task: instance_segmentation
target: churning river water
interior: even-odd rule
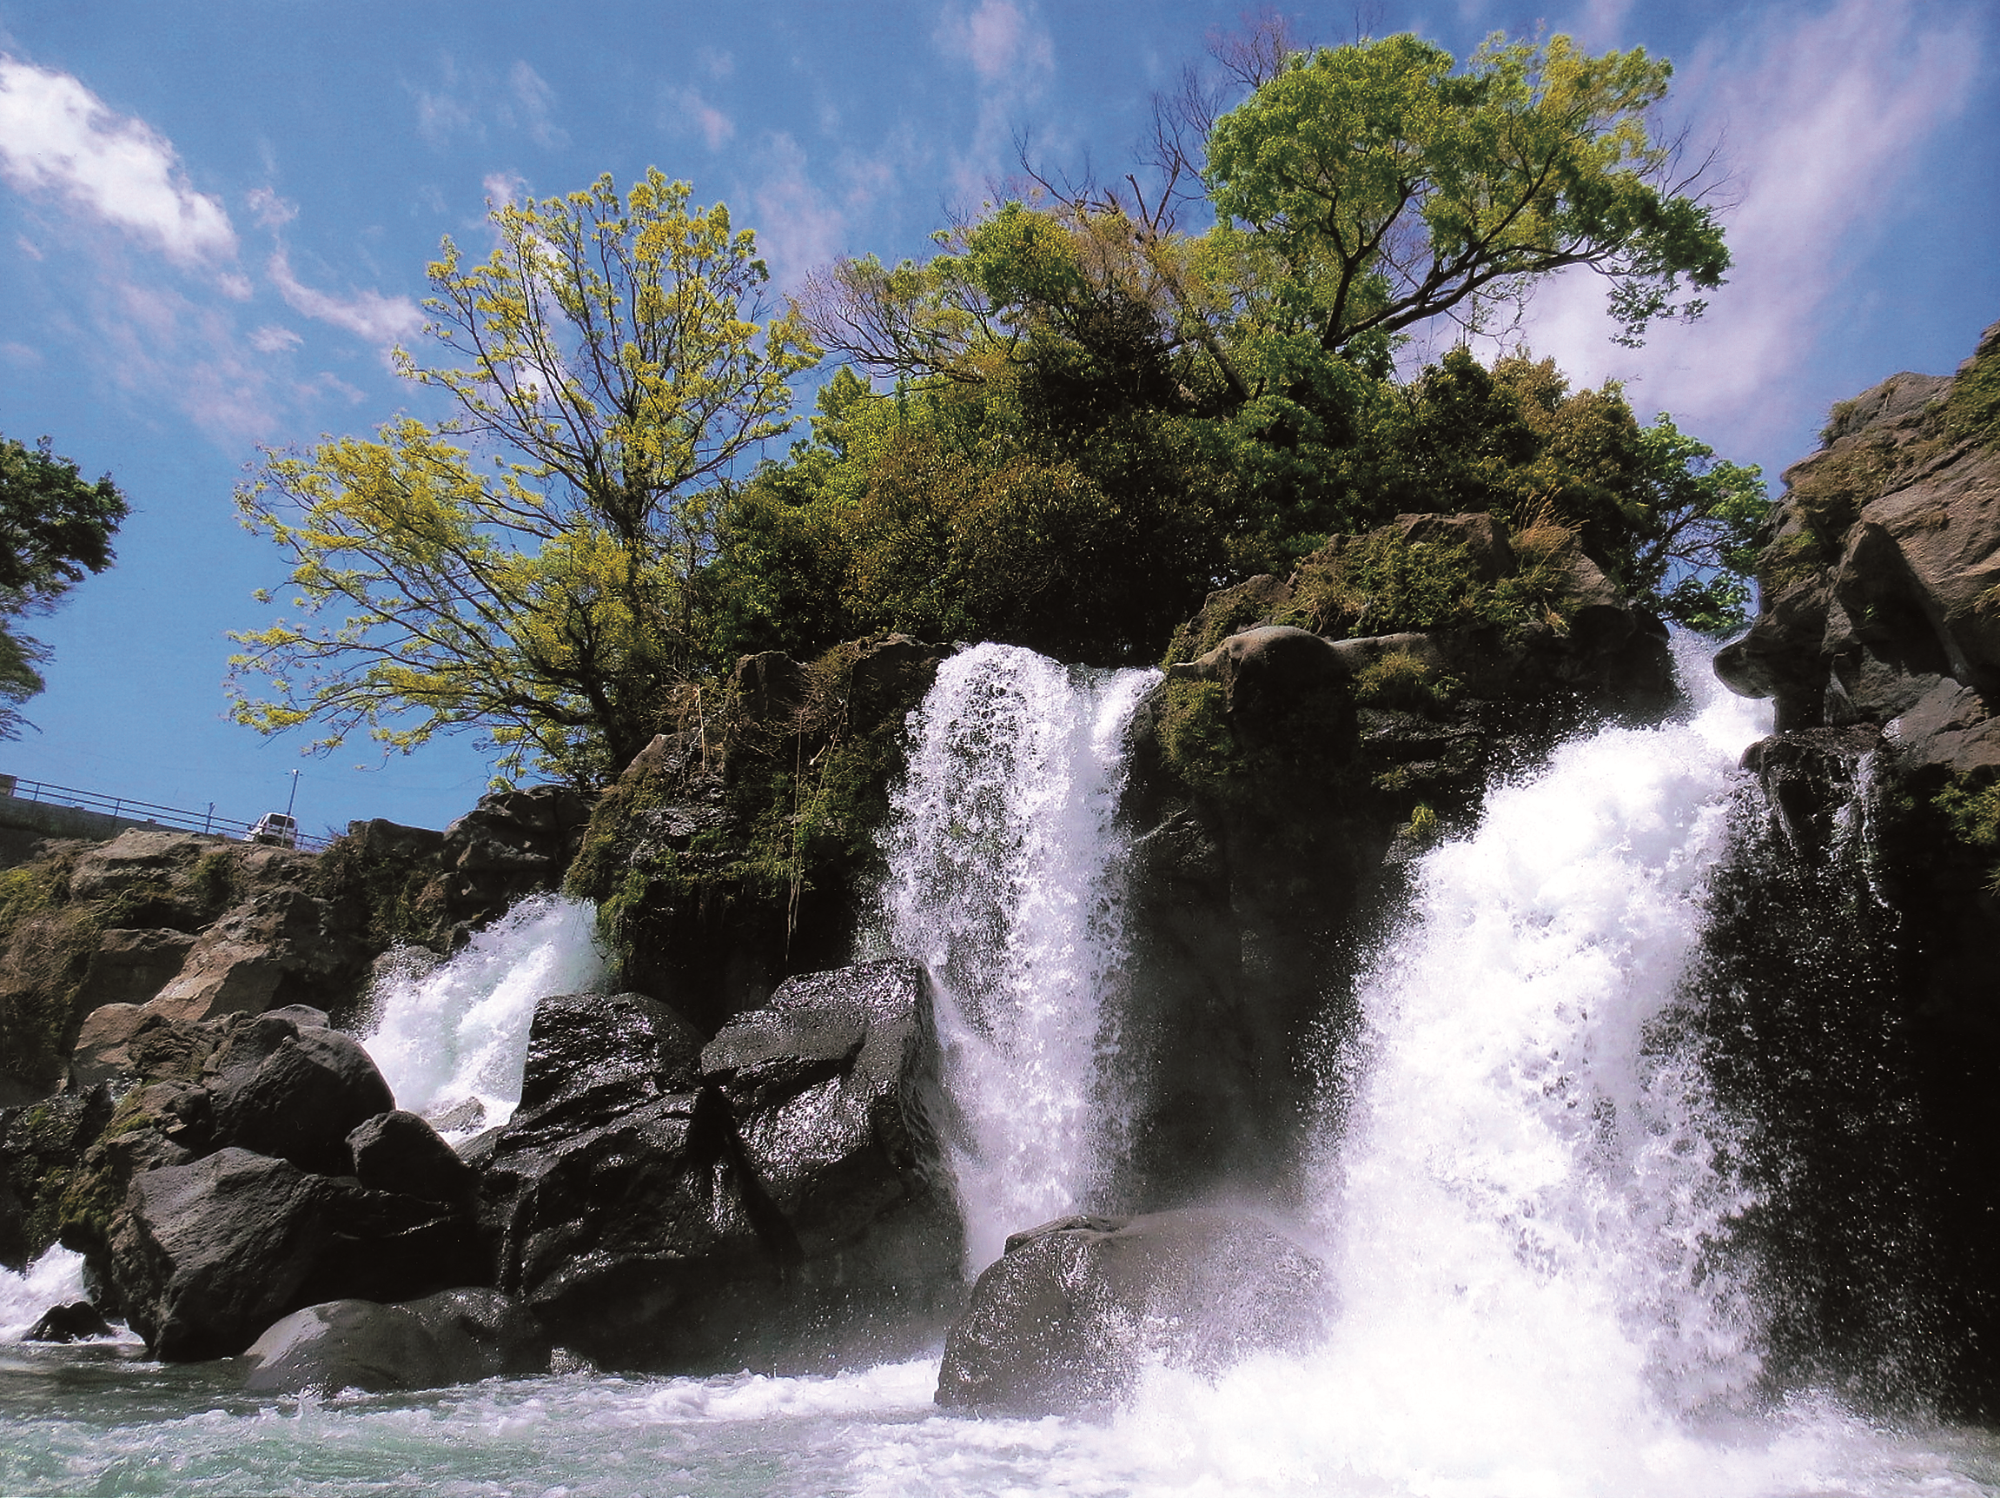
[[[1374,955],[1361,986],[1361,1026],[1324,1065],[1333,1082],[1306,1217],[1287,1223],[1329,1262],[1339,1305],[1316,1353],[1252,1358],[1212,1381],[1166,1367],[1148,1370],[1131,1402],[1107,1420],[974,1418],[935,1410],[936,1357],[812,1377],[626,1377],[579,1373],[410,1394],[277,1398],[244,1395],[229,1363],[164,1368],[131,1341],[42,1348],[18,1340],[40,1309],[80,1292],[79,1265],[58,1251],[24,1277],[0,1275],[0,1494],[520,1495],[524,1498],[817,1498],[821,1495],[1340,1495],[1351,1498],[1781,1498],[2000,1494],[2000,1439],[1984,1430],[1866,1419],[1807,1389],[1777,1401],[1759,1390],[1759,1310],[1705,1249],[1750,1194],[1728,1169],[1731,1122],[1707,1097],[1699,1069],[1656,1038],[1700,937],[1703,879],[1723,851],[1739,753],[1767,729],[1758,706],[1729,698],[1693,663],[1694,715],[1656,730],[1608,729],[1560,748],[1540,773],[1494,790],[1479,829],[1424,856],[1407,914]],[[956,1160],[976,1271],[1001,1235],[1061,1209],[1089,1187],[1122,1113],[1092,1070],[1114,1036],[1120,926],[1117,741],[1145,678],[1074,673],[1023,652],[985,646],[952,659],[913,725],[912,773],[885,844],[891,870],[878,941],[927,960],[940,975],[947,1077],[971,1131]],[[544,905],[454,968],[407,979],[376,1027],[408,1086],[442,1109],[461,1092],[503,1117],[536,980],[575,984],[594,975],[586,921]]]

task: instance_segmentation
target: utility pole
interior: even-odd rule
[[[287,806],[287,817],[291,816],[295,802],[299,776],[301,772],[298,768],[289,772],[292,779],[291,790]]]

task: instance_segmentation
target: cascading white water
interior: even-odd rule
[[[433,1118],[451,1135],[504,1123],[518,1105],[531,1021],[537,1001],[548,996],[602,989],[608,971],[595,937],[593,905],[553,895],[536,895],[519,902],[505,917],[477,933],[462,952],[426,971],[392,973],[380,981],[369,1002],[375,1020],[363,1043],[390,1085],[399,1107]]]
[[[17,1343],[50,1308],[86,1299],[82,1255],[60,1247],[52,1247],[20,1273],[0,1268],[0,1343]]]
[[[1104,1031],[1124,944],[1116,807],[1124,776],[1123,729],[1156,672],[1093,673],[1074,670],[1022,648],[985,644],[948,659],[914,719],[907,778],[896,792],[883,840],[888,866],[883,902],[890,948],[926,964],[939,986],[939,1027],[946,1087],[965,1118],[953,1158],[966,1225],[968,1266],[975,1272],[998,1256],[1007,1233],[1083,1206],[1090,1194],[1104,1133],[1118,1128],[1097,1087],[1099,1049],[1115,1042]]]
[[[1718,1420],[1757,1375],[1755,1313],[1709,1251],[1748,1196],[1724,1165],[1731,1127],[1707,1101],[1697,1064],[1661,1034],[1701,934],[1703,880],[1726,844],[1728,800],[1741,750],[1767,729],[1762,707],[1727,696],[1699,660],[1683,663],[1699,711],[1692,721],[1651,730],[1608,729],[1559,749],[1540,776],[1492,791],[1479,830],[1423,859],[1410,915],[1360,984],[1361,1032],[1342,1059],[1355,1092],[1342,1100],[1343,1136],[1324,1141],[1319,1229],[1335,1271],[1340,1305],[1322,1352],[1303,1364],[1251,1363],[1201,1395],[1162,1373],[1131,1420],[1174,1453],[1199,1401],[1206,1463],[1224,1481],[1267,1487],[1276,1463],[1304,1490],[1621,1494],[1762,1491],[1771,1471],[1745,1452],[1723,1457],[1690,1434],[1690,1419]]]

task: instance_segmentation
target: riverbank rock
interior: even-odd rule
[[[115,1335],[115,1330],[94,1304],[88,1301],[78,1301],[52,1308],[43,1314],[22,1339],[27,1342],[65,1344]]]
[[[500,1376],[526,1376],[549,1371],[552,1346],[537,1322],[509,1298],[489,1289],[460,1288],[396,1305],[348,1298],[306,1307],[272,1324],[245,1352],[244,1389],[258,1393],[333,1393],[343,1389],[378,1391],[429,1389]]]
[[[1718,1067],[1737,1082],[1761,1138],[1791,1151],[1770,1173],[1772,1241],[1759,1247],[1788,1291],[1773,1301],[1773,1361],[1808,1381],[1884,1379],[1917,1321],[1944,1329],[1926,1352],[1944,1406],[1983,1418],[2000,1408],[2000,1314],[1989,1289],[2000,1273],[2000,1120],[1986,1102],[2000,1085],[2000,1011],[1994,1006],[1993,953],[2000,948],[2000,480],[2000,431],[1990,395],[2000,377],[2000,323],[1951,378],[1900,373],[1832,410],[1819,450],[1788,469],[1759,560],[1760,612],[1746,635],[1717,654],[1715,672],[1735,692],[1774,698],[1776,732],[1747,753],[1773,826],[1739,835],[1760,857],[1731,870],[1711,933],[1717,967],[1749,976],[1716,983]]]
[[[1148,1364],[1184,1367],[1212,1376],[1254,1351],[1302,1351],[1319,1341],[1329,1312],[1321,1263],[1257,1219],[1214,1210],[1188,1209],[1132,1218],[1067,1217],[1010,1237],[1003,1257],[980,1274],[967,1310],[949,1332],[935,1400],[947,1408],[1032,1415],[1097,1410],[1127,1396]]]
[[[789,980],[764,1008],[740,1016],[691,1058],[684,1021],[638,995],[547,1000],[530,1043],[530,1071],[541,1078],[513,1122],[475,1152],[501,1289],[516,1295],[560,1339],[604,1365],[689,1370],[830,1347],[877,1315],[891,1336],[955,1282],[959,1234],[938,1148],[936,1053],[929,984],[920,968],[890,961]],[[616,1061],[586,1066],[567,1085],[554,1085],[552,1058],[575,1054],[594,1010],[607,1018],[601,1033],[639,1041]]]

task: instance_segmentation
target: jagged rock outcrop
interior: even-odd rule
[[[1762,785],[1773,825],[1741,832],[1747,853],[1719,880],[1706,999],[1717,1012],[1715,1062],[1776,1158],[1763,1162],[1773,1207],[1754,1224],[1764,1256],[1779,1267],[1773,1299],[1777,1355],[1797,1359],[1806,1377],[1866,1380],[1870,1358],[1897,1358],[1910,1326],[1925,1324],[1939,1397],[1966,1414],[2000,1408],[2000,1316],[1990,1292],[2000,1270],[2000,1125],[1987,1101],[2000,1083],[2000,1009],[1994,1005],[1993,955],[2000,942],[2000,514],[2000,323],[1952,378],[1899,374],[1833,410],[1820,450],[1788,469],[1759,563],[1760,613],[1748,633],[1716,656],[1716,673],[1736,692],[1775,698],[1777,732],[1745,756]]]
[[[1009,1237],[1004,1255],[979,1276],[966,1311],[949,1331],[935,1400],[944,1407],[1032,1415],[1099,1409],[1128,1394],[1149,1362],[1189,1368],[1211,1376],[1256,1351],[1303,1352],[1321,1339],[1330,1309],[1321,1262],[1255,1218],[1214,1210],[1182,1210],[1131,1218],[1067,1217]]]
[[[1603,716],[1652,721],[1677,700],[1664,625],[1644,608],[1623,599],[1566,532],[1516,538],[1484,515],[1408,515],[1368,537],[1337,539],[1285,581],[1263,576],[1214,594],[1178,638],[1168,677],[1135,714],[1126,812],[1138,828],[1129,925],[1136,935],[1130,982],[1149,1024],[1125,1038],[1130,1094],[1148,1099],[1122,1189],[1133,1204],[1155,1207],[1199,1199],[1221,1182],[1284,1194],[1292,1177],[1313,1027],[1339,1022],[1343,990],[1375,904],[1395,891],[1394,869],[1443,829],[1471,818],[1494,775],[1533,762],[1561,733]],[[1361,635],[1370,618],[1393,621],[1417,605],[1384,600],[1414,574],[1431,596],[1455,600],[1438,626]]]
[[[545,1003],[536,1016],[521,1112],[475,1150],[501,1289],[517,1296],[563,1342],[610,1366],[662,1368],[741,1366],[747,1358],[802,1358],[864,1331],[869,1313],[896,1307],[899,1322],[955,1286],[960,1237],[935,1133],[940,1104],[928,981],[917,967],[886,961],[788,980],[766,1006],[742,1015],[697,1053],[683,1019],[642,996],[570,997]]]
[[[772,652],[743,657],[726,693],[688,695],[665,730],[638,755],[599,802],[566,888],[598,903],[626,982],[673,1005],[706,1035],[733,1015],[763,1004],[786,974],[828,968],[846,962],[880,866],[874,835],[886,813],[889,785],[901,767],[903,721],[922,699],[948,649],[893,634],[845,643],[806,663]]]

